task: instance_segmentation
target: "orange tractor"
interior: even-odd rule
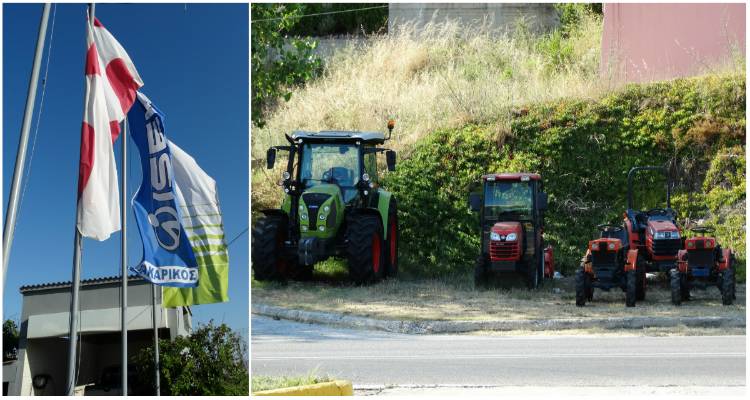
[[[714,228],[700,226],[689,229],[700,236],[684,239],[684,249],[679,250],[677,257],[677,268],[670,270],[671,299],[673,304],[680,305],[682,301],[690,300],[690,289],[700,289],[704,290],[711,286],[715,286],[720,290],[723,305],[731,305],[735,299],[735,282],[734,255],[731,249],[722,249],[714,237],[705,236],[714,232]]]

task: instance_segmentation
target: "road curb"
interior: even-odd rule
[[[746,327],[745,316],[732,317],[722,316],[678,317],[636,317],[543,319],[527,320],[450,321],[411,321],[385,320],[326,312],[296,310],[262,304],[253,304],[251,310],[252,314],[278,319],[307,323],[330,325],[348,328],[375,330],[406,334],[422,334],[463,333],[477,331],[494,331],[533,330],[537,331],[575,329],[639,329],[657,327],[673,327],[678,326],[714,328],[719,327]]]
[[[353,396],[353,387],[351,381],[337,380],[336,381],[300,386],[253,392],[253,396]]]

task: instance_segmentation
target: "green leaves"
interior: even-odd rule
[[[179,336],[173,340],[159,340],[160,352],[161,394],[177,396],[202,395],[248,395],[248,383],[247,352],[245,340],[224,324],[216,325],[211,321],[206,325],[200,325],[189,337]],[[147,347],[136,356],[137,371],[141,380],[153,386],[154,379],[153,360],[153,347]]]
[[[252,80],[251,85],[252,123],[259,127],[265,126],[264,115],[280,98],[289,102],[295,86],[303,84],[314,77],[321,69],[321,62],[313,52],[317,43],[307,38],[289,37],[286,33],[298,23],[305,10],[305,4],[263,4],[253,3],[251,7],[251,56]]]

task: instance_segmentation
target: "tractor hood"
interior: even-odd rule
[[[501,234],[506,235],[510,233],[515,233],[520,236],[522,228],[520,222],[497,222],[492,226],[491,232],[493,232]]]
[[[664,219],[666,220],[649,220],[648,225],[649,231],[654,232],[671,232],[679,230],[672,221]]]
[[[299,205],[299,213],[301,233],[303,237],[311,237],[328,238],[334,236],[343,218],[343,201],[340,188],[334,184],[319,184],[304,191],[300,198]]]

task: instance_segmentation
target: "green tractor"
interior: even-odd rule
[[[395,123],[388,121],[388,138],[381,132],[331,131],[311,132],[297,131],[285,136],[290,145],[270,147],[267,153],[267,169],[273,168],[277,151],[289,152],[288,161],[280,183],[285,193],[280,209],[261,210],[263,214],[252,229],[252,267],[255,279],[261,281],[271,280],[282,281],[289,279],[305,280],[311,278],[314,264],[333,256],[347,258],[350,279],[359,284],[375,282],[387,276],[396,276],[398,269],[398,236],[397,203],[393,194],[379,187],[377,169],[377,153],[385,153],[388,171],[395,170],[396,152],[380,147],[390,138]]]

